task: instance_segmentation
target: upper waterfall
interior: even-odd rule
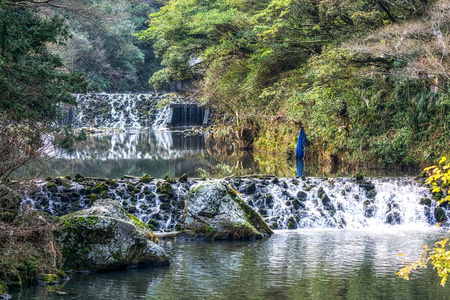
[[[172,121],[173,111],[178,109],[176,107],[186,105],[197,107],[197,104],[191,104],[184,96],[171,93],[167,94],[156,93],[134,94],[108,94],[104,93],[94,94],[77,94],[77,108],[68,111],[66,120],[72,120],[72,126],[77,128],[90,127],[97,127],[124,129],[131,129],[152,128],[157,129],[176,126],[180,123],[187,126],[202,125],[204,122],[204,113],[203,109],[195,109],[181,116],[178,112],[176,114],[177,118],[176,123]],[[178,119],[183,118],[187,121],[183,122]],[[174,108],[173,104],[177,104]]]

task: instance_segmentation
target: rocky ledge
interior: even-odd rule
[[[65,261],[65,267],[69,268],[101,272],[149,265],[157,266],[169,264],[168,256],[164,250],[155,243],[156,238],[149,227],[134,216],[126,212],[117,201],[109,199],[102,199],[95,202],[91,208],[72,213],[61,217],[62,223],[62,229],[57,233],[58,239],[61,244],[62,253]]]
[[[185,210],[185,217],[184,228],[211,239],[227,239],[239,240],[258,239],[269,236],[273,233],[261,216],[245,203],[243,199],[227,184],[218,182],[209,182],[200,184],[188,192]]]

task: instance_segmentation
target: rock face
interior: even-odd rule
[[[127,213],[116,201],[109,199],[96,201],[91,208],[83,210],[61,217],[63,223],[62,228],[58,233],[58,239],[62,245],[62,251],[66,267],[94,271],[107,271],[147,265],[169,265],[168,257],[163,249],[151,240],[153,235],[149,227],[134,216]]]
[[[204,234],[207,238],[218,239],[247,239],[262,238],[271,235],[273,232],[261,217],[237,195],[235,191],[226,184],[218,182],[211,182],[198,185],[188,193],[185,208],[185,221],[184,226],[186,230],[190,230],[200,234]]]

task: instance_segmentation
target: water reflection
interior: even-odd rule
[[[306,176],[305,163],[304,159],[296,159],[297,175],[298,177],[305,176]]]
[[[189,134],[167,130],[128,132],[88,135],[87,139],[77,151],[71,153],[63,152],[55,159],[25,166],[15,173],[14,177],[38,177],[74,175],[79,173],[89,177],[103,177],[116,178],[126,175],[142,176],[145,172],[154,177],[161,178],[166,174],[177,177],[185,173],[192,177],[200,177],[219,178],[232,175],[265,174],[270,174],[283,177],[305,176],[307,171],[307,175],[321,177],[347,176],[357,172],[353,169],[347,169],[347,165],[339,168],[335,165],[314,163],[308,160],[306,168],[304,160],[294,160],[284,156],[259,152],[250,152],[234,151],[229,144],[213,145],[206,143],[206,136],[202,134]],[[388,172],[384,170],[369,170],[359,169],[366,176],[382,176],[417,175],[419,171],[406,172],[402,171]]]
[[[215,163],[207,152],[204,135],[186,135],[180,132],[163,131],[137,132],[129,132],[89,135],[80,148],[71,153],[65,152],[61,153],[58,158],[43,163],[29,165],[15,173],[15,177],[37,177],[74,175],[78,173],[91,177],[103,177],[116,178],[126,175],[142,176],[145,172],[161,179],[166,174],[173,176],[180,176],[185,173],[192,177],[198,177],[198,168],[205,168]]]
[[[81,148],[74,152],[61,154],[59,158],[68,159],[101,159],[105,160],[110,159],[172,159],[192,154],[196,154],[205,152],[205,136],[197,134],[193,135],[186,135],[180,132],[161,130],[162,131],[138,132],[125,132],[112,134],[98,135],[89,135]]]
[[[418,273],[409,281],[398,278],[395,274],[402,265],[396,254],[405,252],[412,258],[419,256],[423,244],[443,237],[444,232],[436,230],[428,230],[424,231],[387,229],[382,231],[320,230],[307,230],[284,232],[279,232],[271,239],[253,242],[181,243],[166,242],[162,245],[171,255],[171,266],[166,268],[134,270],[127,272],[119,272],[96,274],[71,280],[63,286],[55,288],[35,287],[23,291],[21,299],[56,299],[55,289],[66,293],[65,299],[189,299],[401,299],[450,299],[450,287],[441,288],[434,270],[428,269]]]

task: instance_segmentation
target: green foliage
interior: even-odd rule
[[[74,97],[69,93],[84,88],[84,83],[78,73],[70,75],[59,70],[64,66],[61,58],[50,51],[48,46],[61,44],[69,37],[68,29],[64,19],[58,16],[50,18],[42,18],[34,9],[6,5],[0,8],[0,86],[1,93],[0,98],[0,122],[6,113],[8,118],[15,121],[32,120],[36,122],[46,122],[56,120],[60,112],[60,103],[74,104]]]
[[[216,235],[216,231],[213,227],[209,226],[208,225],[205,229],[205,234],[206,238],[209,238],[214,239],[215,235]]]
[[[382,50],[389,46],[386,42],[391,36],[401,36],[408,27],[407,22],[431,18],[447,33],[446,26],[433,11],[439,12],[432,0],[427,3],[419,1],[340,1],[266,0],[262,1],[220,0],[207,1],[185,0],[167,1],[158,13],[152,14],[149,28],[138,35],[143,40],[152,40],[165,68],[154,74],[150,81],[156,88],[177,80],[199,79],[203,101],[208,102],[227,114],[227,120],[233,120],[234,126],[229,131],[229,135],[236,135],[237,139],[244,139],[243,131],[250,126],[260,128],[255,147],[266,151],[292,153],[297,137],[291,130],[281,130],[275,141],[271,137],[275,127],[281,126],[279,118],[287,124],[294,122],[304,127],[311,143],[308,151],[323,159],[336,159],[353,162],[374,162],[396,166],[433,160],[447,151],[450,116],[449,94],[443,83],[438,94],[430,90],[429,84],[405,67],[425,58],[427,51],[394,53],[386,57]],[[430,65],[425,70],[439,72]],[[446,60],[445,54],[432,52]],[[419,32],[427,32],[424,23]]]
[[[64,1],[62,7],[70,7],[64,11],[68,17],[69,30],[71,37],[66,44],[56,48],[58,52],[62,53],[66,66],[67,71],[71,72],[80,71],[84,72],[89,83],[89,89],[99,91],[112,91],[149,90],[148,77],[159,69],[160,61],[155,58],[152,45],[140,42],[133,34],[143,29],[149,13],[156,11],[160,5],[156,2],[119,0],[121,1],[97,1],[90,0],[86,1],[72,1],[68,3]]]
[[[0,236],[0,289],[0,294],[6,292],[5,288],[20,288],[25,285],[35,283],[39,278],[41,274],[53,274],[58,273],[62,265],[62,261],[58,246],[53,235],[54,231],[59,225],[56,218],[51,218],[44,214],[34,211],[27,210],[16,217],[14,221],[7,224],[0,221],[0,226],[4,229]]]

